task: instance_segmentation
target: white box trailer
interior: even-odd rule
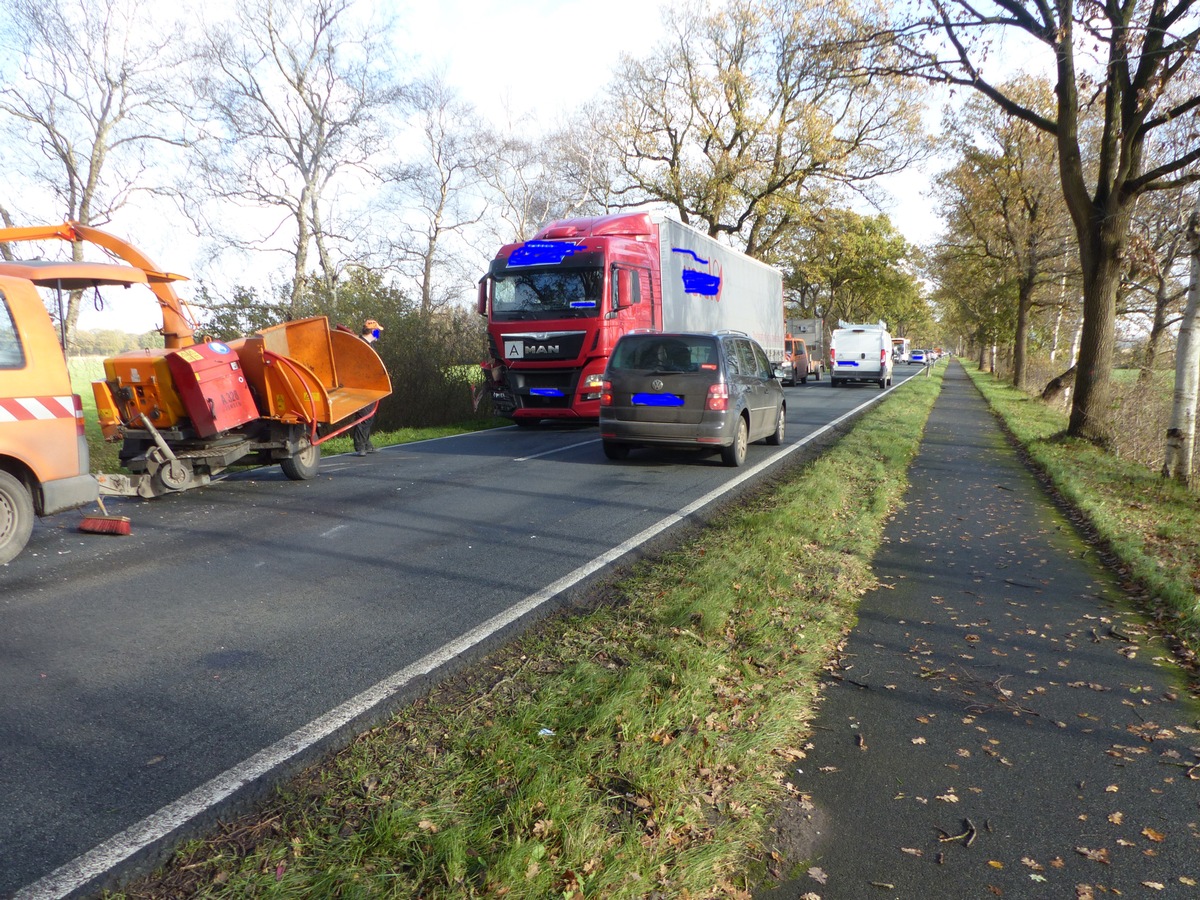
[[[695,331],[710,332],[729,330],[745,332],[761,344],[773,364],[783,362],[785,328],[781,272],[772,267],[721,244],[704,234],[673,219],[658,217],[662,299],[662,330],[667,331]]]
[[[834,387],[856,382],[873,382],[884,388],[892,383],[893,371],[893,355],[892,339],[885,322],[881,321],[874,324],[851,324],[841,321],[830,337],[830,385]]]

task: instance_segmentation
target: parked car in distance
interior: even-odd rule
[[[928,351],[924,349],[913,349],[910,354],[909,364],[915,364],[924,365],[927,363]]]
[[[599,429],[605,455],[612,460],[624,460],[634,447],[689,447],[719,451],[726,466],[741,466],[746,460],[748,443],[763,440],[775,446],[784,443],[786,405],[783,389],[763,348],[749,336],[736,332],[700,333],[633,332],[619,338],[605,370],[600,404]]]

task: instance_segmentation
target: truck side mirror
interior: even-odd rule
[[[478,282],[477,303],[477,311],[478,315],[486,317],[487,313],[487,293],[488,281],[486,275]]]

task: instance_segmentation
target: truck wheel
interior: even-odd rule
[[[887,380],[881,377],[878,381],[878,384],[881,390],[885,388],[887,384]]]
[[[312,479],[317,475],[320,461],[320,450],[316,445],[308,444],[293,456],[280,461],[280,466],[285,475],[291,480],[299,481]]]
[[[771,435],[766,438],[766,443],[770,445],[777,446],[781,445],[784,440],[786,424],[786,409],[781,405],[778,413],[776,429]]]
[[[15,558],[25,546],[30,536],[35,515],[31,496],[23,483],[6,471],[0,471],[0,564],[4,564]]]
[[[818,368],[817,370],[812,373],[815,380],[819,382],[820,380],[820,369]]]
[[[740,467],[745,461],[747,453],[748,437],[748,425],[744,417],[739,416],[735,437],[731,445],[722,449],[721,453],[724,464],[731,467]]]
[[[606,441],[602,441],[604,455],[610,460],[618,461],[627,459],[629,455],[630,449],[629,445]]]

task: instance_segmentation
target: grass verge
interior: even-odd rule
[[[400,897],[746,897],[770,851],[770,822],[795,792],[787,780],[790,766],[801,758],[821,673],[854,621],[858,598],[874,584],[870,566],[886,520],[897,506],[942,378],[913,378],[828,452],[727,509],[683,544],[604,588],[604,601],[587,610],[552,617],[480,665],[447,683],[289,783],[259,810],[179,849],[164,869],[108,898],[224,897],[335,898]]]
[[[1177,651],[1188,661],[1195,662],[1200,651],[1200,603],[1197,598],[1200,587],[1200,504],[1195,493],[1137,463],[1123,460],[1087,442],[1066,438],[1067,416],[964,361],[964,366],[991,406],[1034,463],[1046,475],[1057,491],[1079,512],[1116,559],[1120,568],[1146,592],[1149,607],[1160,627],[1177,639]]]

